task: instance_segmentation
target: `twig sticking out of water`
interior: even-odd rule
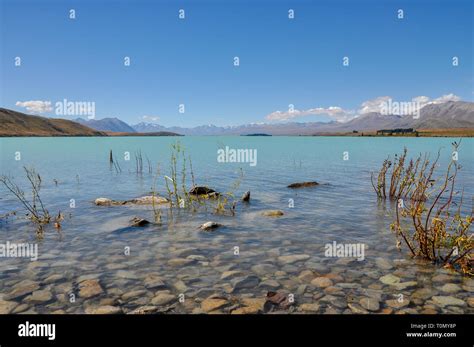
[[[152,165],[150,160],[147,155],[146,157],[148,169],[148,173],[151,174],[153,173]]]
[[[142,174],[143,172],[143,159],[142,155],[141,150],[135,151],[136,174]]]
[[[114,155],[112,150],[110,150],[109,153],[109,160],[110,170],[114,169],[116,173],[120,173],[122,171],[120,166],[119,163]]]

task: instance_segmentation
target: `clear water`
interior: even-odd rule
[[[385,157],[408,148],[409,157],[427,152],[434,156],[441,149],[439,174],[451,158],[451,138],[283,137],[110,137],[103,138],[0,138],[1,161],[0,173],[10,175],[27,191],[23,166],[33,167],[41,174],[43,182],[41,195],[49,211],[54,214],[60,211],[66,216],[60,237],[52,228],[39,243],[39,259],[36,263],[25,259],[0,259],[0,295],[11,291],[23,279],[36,281],[53,293],[53,299],[45,303],[25,305],[26,312],[48,313],[59,309],[69,313],[84,312],[85,307],[118,298],[124,293],[143,288],[143,279],[150,273],[156,273],[166,281],[172,294],[181,293],[172,285],[181,280],[186,284],[185,294],[192,299],[185,305],[175,307],[176,312],[193,312],[199,305],[198,290],[219,293],[231,292],[232,283],[220,279],[222,272],[229,269],[241,271],[245,275],[253,274],[252,266],[268,262],[277,268],[260,276],[262,281],[269,279],[279,282],[281,291],[298,292],[297,303],[313,303],[323,294],[322,289],[309,287],[301,293],[299,273],[317,264],[323,274],[329,272],[340,274],[346,283],[357,283],[360,288],[343,290],[343,298],[363,296],[367,288],[380,288],[384,296],[381,302],[400,292],[377,281],[383,275],[395,273],[404,281],[417,281],[416,287],[402,291],[408,296],[422,288],[431,288],[435,295],[452,295],[465,301],[471,296],[469,280],[426,263],[410,259],[396,250],[394,237],[389,228],[393,215],[393,205],[378,201],[370,183],[370,172],[377,171]],[[192,159],[196,183],[226,192],[238,178],[242,167],[243,178],[235,194],[238,198],[247,190],[251,190],[251,202],[248,206],[239,204],[235,217],[216,215],[211,211],[194,213],[182,211],[176,214],[174,224],[168,225],[165,213],[163,225],[128,229],[129,220],[135,216],[153,220],[151,206],[126,206],[100,207],[93,204],[94,199],[101,197],[123,200],[150,194],[155,176],[148,173],[146,163],[143,175],[135,174],[134,153],[139,150],[149,159],[155,172],[159,162],[160,173],[157,183],[158,192],[165,195],[164,175],[169,175],[170,146],[178,140]],[[0,221],[0,242],[37,242],[33,226],[21,217],[21,205],[0,186],[0,216],[15,209],[19,215]],[[457,182],[469,202],[473,194],[474,152],[473,139],[464,138],[460,149],[459,159],[463,166]],[[324,245],[333,241],[344,243],[364,243],[367,247],[364,261],[347,262],[324,256]],[[72,304],[64,300],[64,295],[75,290],[79,276],[97,275],[105,291],[99,296]],[[217,149],[224,147],[258,149],[257,165],[253,167],[246,163],[217,163]],[[432,278],[440,274],[447,274],[464,289],[454,294],[441,293]],[[155,291],[148,291],[139,298],[120,301],[120,305],[126,312],[149,302]],[[279,263],[277,256],[306,253],[311,259],[287,265]],[[314,180],[324,184],[314,188],[294,190],[286,188],[289,183]],[[199,225],[211,220],[225,225],[211,234],[198,231]],[[196,262],[183,266],[171,266],[168,259],[200,255]],[[266,289],[257,287],[231,293],[260,298],[265,295]],[[382,270],[374,264],[377,257],[395,261],[394,269]],[[434,307],[439,312],[473,312],[468,305],[460,307]],[[108,162],[111,149],[123,169],[121,173],[111,170]],[[43,280],[55,272],[65,276],[61,284],[44,284]],[[278,218],[262,217],[261,210],[276,209],[284,211],[285,215]],[[432,307],[432,302],[411,302],[409,307],[419,311]],[[132,279],[116,275],[119,270],[132,271]],[[124,151],[131,154],[130,162],[123,159]],[[15,161],[15,152],[21,152],[21,161]],[[124,247],[130,247],[131,255],[124,255]],[[75,199],[76,208],[70,208],[70,199]],[[294,199],[295,208],[289,208],[289,199]],[[349,160],[342,160],[345,151],[349,152]],[[233,255],[236,245],[240,250],[240,255]],[[329,308],[322,302],[320,313]],[[341,307],[335,310],[341,312],[349,309]]]

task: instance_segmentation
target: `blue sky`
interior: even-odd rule
[[[302,112],[301,116],[290,120],[303,122],[334,119],[322,113],[325,108],[336,107],[357,112],[363,102],[383,96],[391,96],[394,100],[408,101],[417,96],[426,96],[432,99],[451,94],[468,101],[473,100],[473,6],[471,1],[333,1],[65,1],[43,1],[1,0],[1,75],[0,96],[1,106],[26,112],[17,102],[44,101],[56,102],[62,100],[95,102],[96,118],[117,117],[132,124],[155,117],[161,125],[195,126],[203,124],[230,125],[272,121],[267,116],[277,111],[287,112],[289,103]],[[186,19],[178,19],[178,9],[185,9]],[[125,55],[131,57],[131,66],[125,67],[123,63]],[[295,9],[295,20],[288,19],[288,9]],[[404,20],[397,19],[397,9],[404,9]],[[459,66],[452,67],[452,56],[459,56]],[[76,20],[68,18],[70,8],[76,10]],[[178,113],[178,104],[185,104],[185,114]],[[240,67],[233,66],[234,56],[240,57]],[[343,56],[349,56],[349,66],[342,66]],[[21,67],[14,67],[15,57],[21,57]],[[303,110],[322,108],[316,113]],[[54,110],[43,114],[54,117]]]

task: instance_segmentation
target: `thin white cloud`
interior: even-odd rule
[[[315,115],[325,115],[338,121],[346,121],[354,116],[352,111],[345,110],[340,107],[336,106],[330,106],[332,107],[325,108],[319,107],[306,110],[297,110],[297,109],[285,111],[276,111],[266,116],[266,120],[277,121],[285,121],[293,119],[298,118]]]
[[[140,118],[144,121],[151,122],[156,122],[160,121],[160,117],[158,116],[154,116],[145,115]]]
[[[27,111],[31,113],[41,113],[48,112],[52,111],[52,105],[51,101],[32,100],[30,101],[17,101],[15,105],[21,107],[26,108]]]
[[[359,114],[362,114],[374,112],[380,112],[384,105],[391,99],[393,99],[389,96],[381,96],[376,98],[365,101],[362,103],[358,111]]]

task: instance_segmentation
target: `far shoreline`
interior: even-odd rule
[[[371,137],[392,138],[396,137],[407,138],[420,137],[431,138],[442,137],[447,138],[451,137],[455,138],[464,137],[469,138],[474,137],[474,128],[454,128],[450,129],[417,129],[416,133],[386,134],[380,134],[373,130],[369,131],[335,132],[323,132],[311,134],[299,134],[295,135],[285,134],[251,134],[213,135],[184,135],[170,132],[156,133],[123,133],[103,132],[103,135],[82,135],[78,134],[72,135],[54,135],[32,134],[0,134],[0,138],[59,138],[82,137],[95,137],[99,138],[122,137],[224,137],[240,137],[244,136],[253,137],[336,137]]]

